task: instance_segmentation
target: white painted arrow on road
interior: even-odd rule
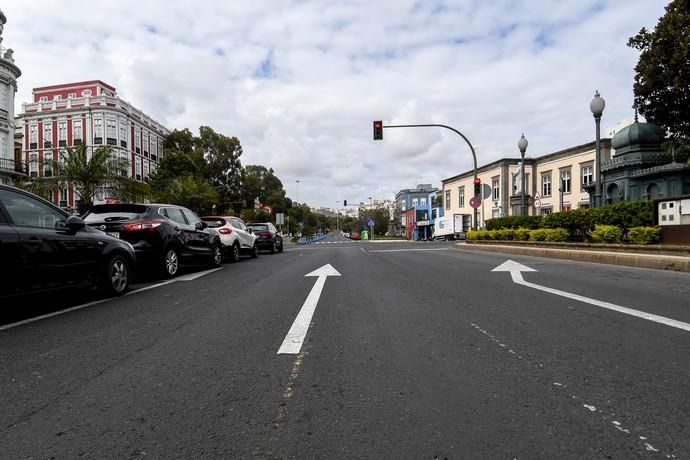
[[[497,272],[510,272],[513,281],[517,284],[546,292],[611,310],[662,324],[690,332],[690,324],[665,317],[621,306],[615,304],[594,299],[543,286],[525,281],[522,276],[522,272],[537,272],[534,269],[510,260],[491,270]]]
[[[277,354],[298,354],[300,351],[305,338],[327,277],[330,276],[341,276],[341,274],[328,263],[318,269],[305,275],[307,277],[318,277],[316,282],[311,290],[278,351]]]

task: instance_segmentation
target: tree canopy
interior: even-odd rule
[[[650,32],[643,27],[638,34],[628,40],[628,46],[640,51],[640,57],[635,69],[636,73],[634,86],[635,104],[639,111],[649,121],[670,132],[672,138],[690,138],[690,0],[673,0],[666,7],[666,13],[660,19],[654,31]]]

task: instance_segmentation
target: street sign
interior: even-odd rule
[[[534,201],[534,205],[536,208],[540,208],[542,204],[540,199],[535,199]]]
[[[375,221],[371,218],[369,218],[368,221],[368,226],[370,227],[374,227],[375,225]]]
[[[482,194],[481,198],[484,199],[486,199],[490,197],[492,193],[492,187],[487,184],[482,184]]]
[[[282,213],[277,213],[276,216],[276,224],[279,225],[283,225],[284,223],[284,214]]]
[[[482,199],[477,196],[475,196],[470,199],[470,206],[475,209],[481,206]]]

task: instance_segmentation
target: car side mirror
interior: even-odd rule
[[[86,224],[80,217],[76,216],[69,216],[66,220],[66,227],[69,232],[75,233],[84,228]]]
[[[201,222],[197,222],[195,225],[196,229],[201,230],[205,229],[209,226],[208,225],[206,222],[202,221]]]

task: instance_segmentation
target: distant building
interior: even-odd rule
[[[21,75],[21,70],[14,64],[13,50],[2,47],[2,33],[7,20],[5,14],[0,10],[0,183],[11,184],[15,177],[25,174],[24,166],[14,154],[15,150],[15,131],[14,108],[15,94],[17,90],[17,80]]]
[[[161,124],[127,102],[119,98],[114,87],[98,80],[33,88],[33,102],[22,104],[23,112],[17,116],[17,123],[23,125],[21,157],[28,165],[28,176],[33,177],[42,177],[50,173],[47,160],[58,160],[58,150],[75,147],[85,142],[91,149],[106,145],[112,148],[113,159],[128,161],[131,178],[145,181],[160,163],[163,152],[163,141],[170,131]],[[66,189],[56,193],[53,201],[61,206],[77,207],[79,197],[71,190]],[[108,198],[101,195],[100,199]]]
[[[433,205],[432,201],[438,189],[429,184],[418,184],[415,189],[405,189],[401,190],[396,194],[395,203],[396,208],[399,210],[400,221],[395,224],[399,225],[396,233],[400,235],[404,234],[409,238],[417,239],[428,238],[432,236],[433,222],[432,213]],[[415,209],[413,213],[408,212],[411,209]]]

